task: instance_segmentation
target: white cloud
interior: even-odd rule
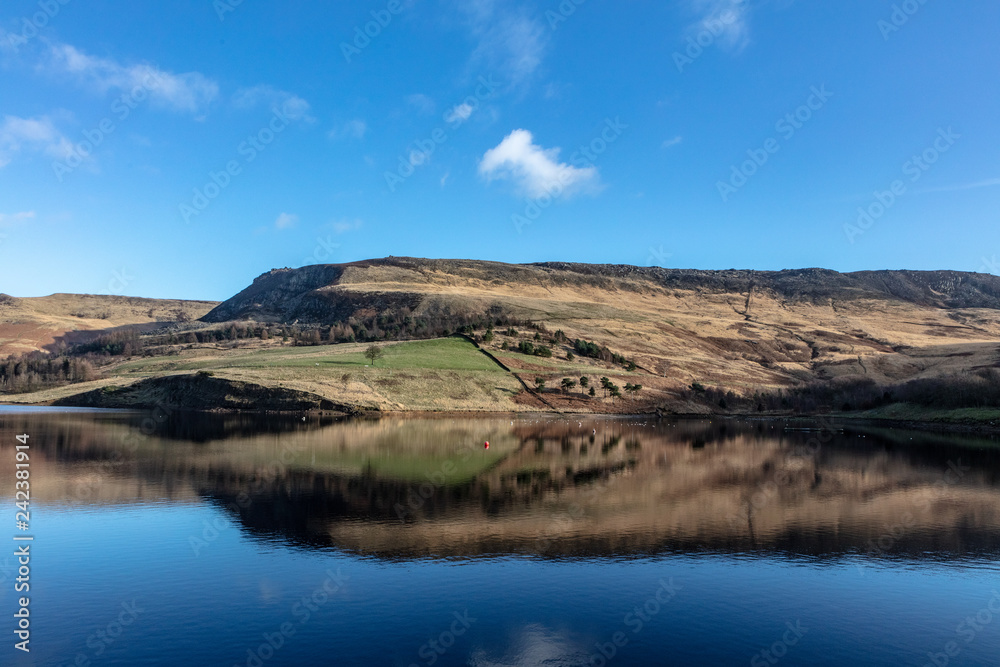
[[[49,116],[41,116],[34,118],[23,118],[8,115],[4,117],[0,127],[0,169],[8,164],[14,155],[25,149],[40,152],[56,159],[64,159],[73,152],[72,143],[56,128]]]
[[[501,72],[515,85],[528,79],[541,64],[548,45],[548,31],[543,23],[528,16],[522,11],[510,7],[510,3],[500,0],[464,0],[458,5],[468,16],[472,32],[479,42],[472,55],[472,66],[484,65],[491,70]]]
[[[466,102],[455,107],[445,115],[445,121],[451,124],[456,122],[468,120],[472,115],[475,109]]]
[[[284,230],[293,227],[298,221],[298,216],[296,215],[282,212],[276,219],[274,225],[277,230]]]
[[[152,103],[177,111],[203,114],[218,94],[219,88],[217,83],[198,72],[175,74],[147,64],[124,66],[111,59],[90,56],[70,45],[56,44],[50,46],[50,59],[46,67],[50,70],[79,78],[101,93],[114,90],[124,93],[145,89]]]
[[[292,93],[277,89],[268,85],[263,84],[252,87],[240,89],[234,94],[233,103],[238,109],[252,109],[262,105],[271,108],[280,108],[281,112],[291,120],[299,120],[310,123],[316,121],[310,114],[311,106],[306,100]]]
[[[688,33],[699,33],[707,31],[715,37],[717,43],[724,48],[739,50],[745,47],[749,42],[749,19],[750,9],[748,0],[691,0],[692,10],[701,15],[701,19],[689,26]]]
[[[332,222],[331,225],[336,234],[342,234],[360,229],[364,223],[359,219],[352,220],[348,219],[342,219],[337,221]]]
[[[413,107],[423,114],[432,114],[436,107],[435,103],[431,97],[418,93],[407,96],[406,100],[407,104]]]
[[[342,126],[331,129],[328,133],[328,137],[332,139],[351,138],[360,140],[363,139],[367,131],[367,125],[365,121],[360,119],[355,119],[343,124]]]
[[[36,217],[35,211],[25,211],[11,214],[6,214],[0,213],[0,226],[12,226],[23,221],[32,219]]]
[[[683,142],[683,137],[678,135],[674,137],[663,142],[661,148],[668,149],[674,146],[678,145]]]
[[[582,190],[597,188],[599,176],[595,166],[577,167],[558,161],[560,148],[545,149],[535,144],[531,133],[523,128],[512,132],[496,147],[486,152],[479,165],[479,173],[490,181],[506,177],[513,180],[519,191],[531,198],[537,198],[547,194],[553,196],[563,195],[568,196]]]

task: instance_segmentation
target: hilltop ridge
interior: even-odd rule
[[[364,302],[377,294],[390,306],[418,307],[429,294],[437,293],[444,277],[450,278],[453,286],[463,280],[470,289],[480,293],[485,282],[499,289],[520,285],[635,290],[648,289],[677,289],[716,293],[748,293],[753,290],[786,300],[816,302],[885,299],[934,308],[1000,308],[1000,276],[952,271],[881,270],[844,273],[816,268],[775,271],[674,269],[621,265],[556,262],[517,264],[472,260],[441,260],[394,257],[341,264],[309,266],[297,269],[274,269],[256,278],[250,286],[213,309],[203,319],[211,323],[244,318],[288,322],[292,320],[322,322],[341,317],[353,309],[381,305]]]
[[[976,398],[1000,383],[1000,277],[952,271],[865,271],[846,273],[816,268],[775,271],[682,269],[559,262],[512,264],[491,261],[390,258],[270,270],[225,302],[165,302],[65,295],[38,300],[33,312],[48,308],[58,323],[92,331],[67,331],[52,345],[105,331],[139,327],[143,338],[108,338],[92,360],[98,367],[91,391],[109,384],[204,371],[230,382],[260,384],[260,392],[278,389],[309,392],[315,401],[380,410],[441,410],[614,412],[659,409],[689,413],[752,409],[813,411],[821,406],[861,405],[884,406],[894,388],[913,381],[931,381],[920,392],[932,408],[950,402],[949,396],[967,396],[951,408],[988,405]],[[643,388],[618,401],[602,387],[592,395],[579,379]],[[30,300],[0,299],[3,326],[12,327]],[[388,366],[367,363],[362,351],[374,342],[387,347]],[[25,401],[75,400],[75,384]],[[480,348],[440,343],[420,344],[460,333]],[[107,320],[94,319],[111,302],[115,308]]]

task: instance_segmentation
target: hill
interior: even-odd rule
[[[119,391],[135,381],[203,371],[234,384],[309,393],[313,402],[382,410],[553,410],[567,412],[625,412],[661,409],[689,413],[878,408],[901,401],[942,409],[985,408],[984,419],[996,418],[1000,395],[1000,277],[949,271],[873,271],[842,273],[820,269],[775,271],[709,271],[550,262],[522,265],[466,260],[433,260],[392,257],[345,264],[271,270],[223,304],[125,300],[108,320],[78,319],[94,325],[162,327],[129,344],[127,357],[89,357],[100,369],[94,381],[16,397],[19,402],[73,401],[84,390],[102,389],[104,402],[151,393]],[[60,326],[77,311],[94,313],[108,297],[74,297],[61,295]],[[360,353],[373,342],[388,347],[385,361],[371,366]],[[601,377],[620,387],[642,387],[617,399],[598,383]],[[476,345],[444,340],[459,333]],[[200,311],[201,321],[181,321]]]
[[[214,302],[158,299],[98,295],[54,294],[46,297],[18,298],[0,293],[0,357],[39,350],[53,350],[61,344],[70,344],[89,341],[100,332],[127,326],[139,326],[142,331],[150,331],[166,323],[195,321],[218,304]]]
[[[209,323],[233,320],[309,324],[352,322],[363,327],[385,329],[387,321],[417,335],[422,325],[454,330],[463,324],[510,319],[543,324],[549,331],[562,330],[570,341],[579,338],[595,342],[632,359],[646,372],[685,384],[696,381],[733,387],[780,386],[857,374],[885,383],[995,366],[1000,335],[1000,277],[950,271],[869,271],[844,274],[818,268],[772,272],[679,270],[650,267],[556,263],[511,265],[494,262],[392,258],[345,264],[274,270],[257,278],[250,287],[213,309],[203,319]]]

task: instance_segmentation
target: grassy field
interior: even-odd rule
[[[522,388],[515,378],[463,339],[449,338],[383,345],[384,357],[373,366],[364,356],[365,344],[348,344],[331,346],[220,350],[208,348],[194,348],[170,357],[136,359],[117,366],[110,372],[123,382],[166,374],[208,371],[217,377],[311,392],[336,402],[383,410],[472,411],[517,411],[523,409],[511,400]]]
[[[155,374],[165,371],[188,371],[234,369],[250,369],[265,370],[303,368],[318,369],[317,373],[353,371],[373,368],[371,362],[363,356],[368,344],[343,344],[312,347],[284,347],[261,350],[236,350],[222,351],[212,348],[197,348],[185,351],[177,356],[139,359],[121,364],[114,371],[120,374]],[[374,369],[465,371],[506,374],[502,369],[465,340],[455,338],[386,344],[382,346],[385,356],[376,362]]]
[[[449,411],[522,412],[552,409],[547,405],[526,397],[518,376],[534,388],[534,377],[544,377],[548,382],[547,400],[558,403],[558,410],[573,412],[606,412],[616,407],[603,398],[587,399],[579,388],[567,395],[557,390],[561,377],[591,376],[594,385],[604,374],[623,385],[626,381],[655,382],[656,378],[640,373],[627,373],[593,360],[544,359],[494,349],[498,357],[514,371],[510,373],[462,337],[382,344],[384,356],[373,365],[363,354],[368,344],[347,344],[300,347],[254,341],[227,350],[211,344],[190,346],[170,356],[138,357],[103,369],[103,379],[31,393],[5,395],[3,400],[13,403],[45,403],[107,386],[121,387],[150,378],[206,372],[218,378],[309,392],[337,403],[384,411]]]

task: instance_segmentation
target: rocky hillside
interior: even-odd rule
[[[973,372],[1000,365],[1000,276],[946,271],[870,271],[845,274],[818,268],[772,272],[679,270],[650,267],[553,263],[519,265],[474,261],[390,258],[348,264],[274,270],[258,278],[250,287],[211,311],[203,318],[209,322],[248,319],[269,322],[330,325],[347,321],[371,329],[376,321],[428,323],[483,322],[511,318],[565,332],[570,342],[555,351],[557,359],[565,358],[575,338],[593,341],[629,358],[650,376],[643,385],[669,391],[696,381],[740,391],[787,386],[818,380],[863,377],[882,383]],[[539,369],[512,354],[505,356],[515,370],[529,373]],[[490,345],[499,355],[500,338]]]
[[[413,309],[445,297],[460,302],[464,286],[468,297],[493,289],[499,294],[517,292],[519,287],[577,289],[584,300],[588,289],[637,291],[650,290],[681,290],[704,293],[754,296],[799,303],[825,304],[869,300],[905,303],[928,308],[979,308],[1000,309],[1000,276],[950,271],[870,271],[843,273],[821,269],[806,269],[763,272],[743,270],[710,271],[552,262],[524,265],[477,261],[390,258],[337,265],[318,265],[295,269],[275,269],[257,278],[252,285],[206,314],[204,320],[210,323],[249,318],[257,321],[330,323],[349,317],[360,310],[406,307]]]

